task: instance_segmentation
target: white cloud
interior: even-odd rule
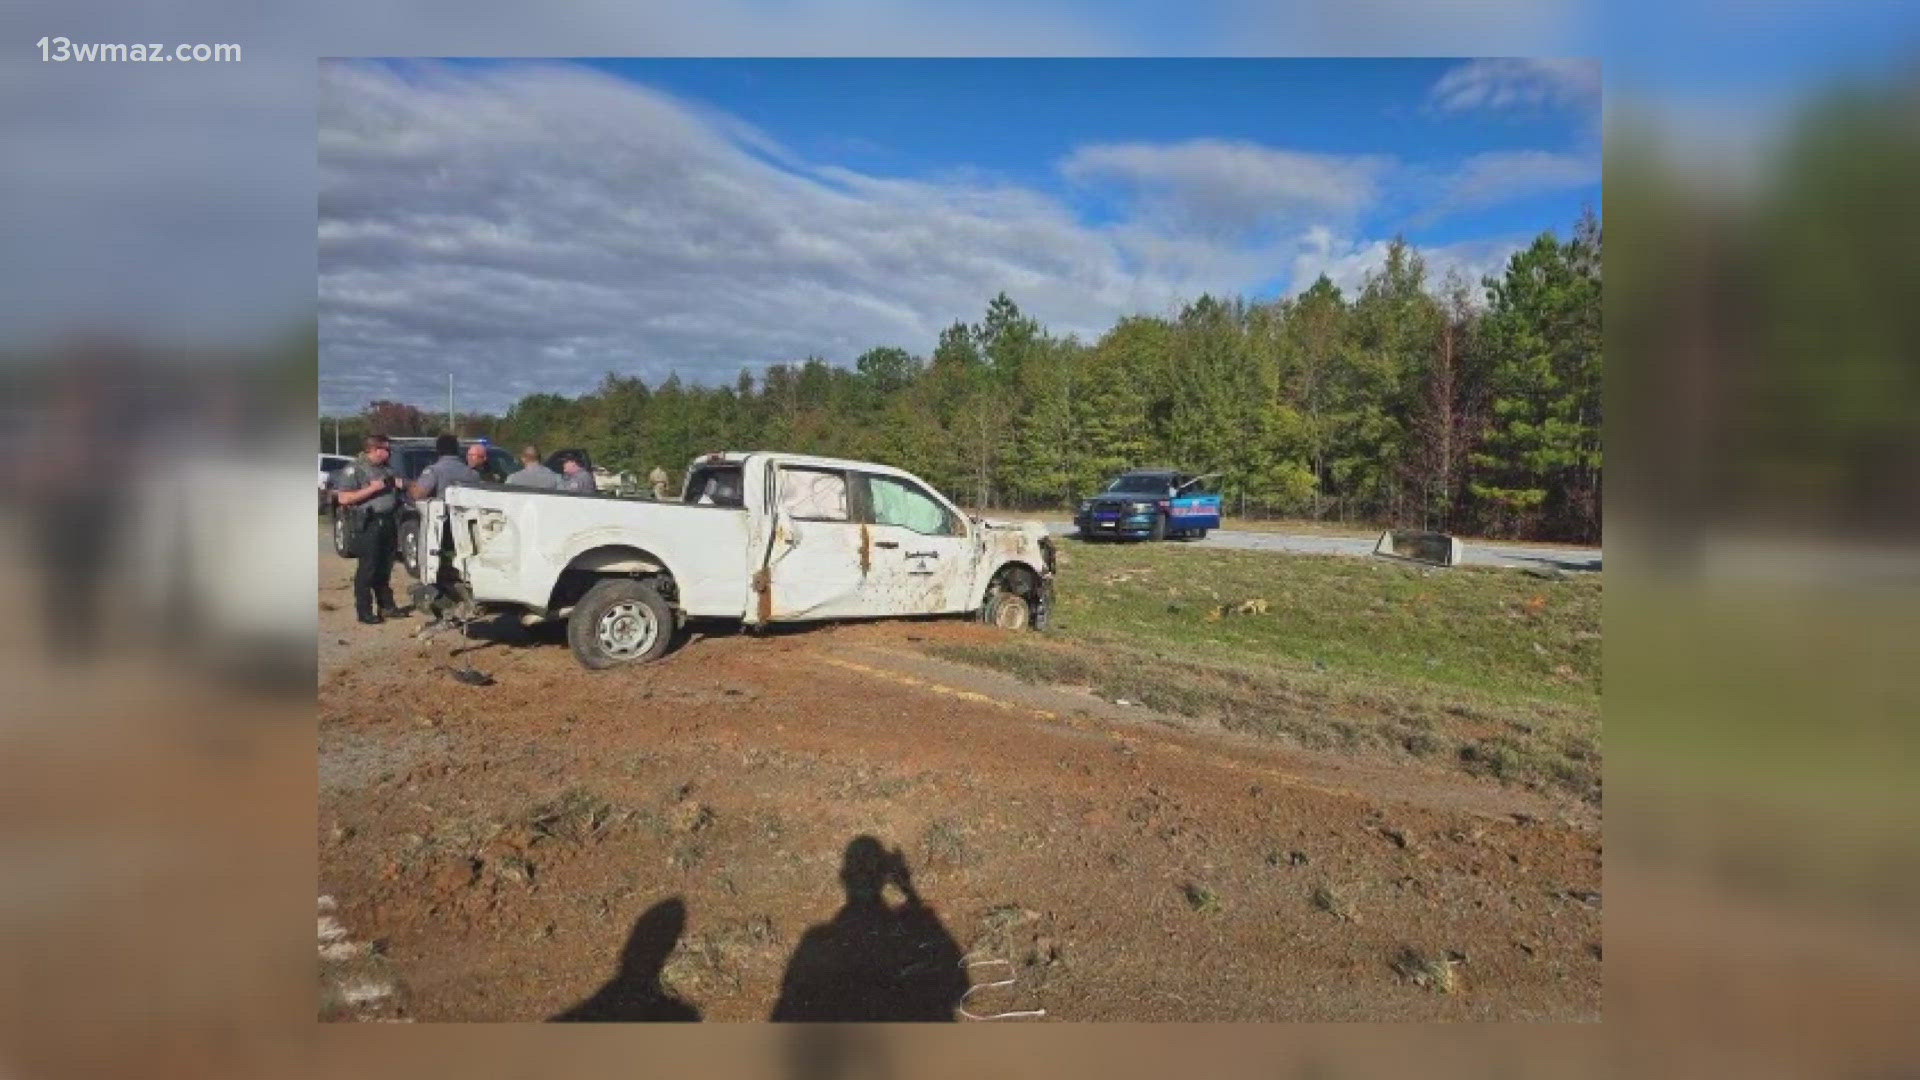
[[[1526,150],[1489,152],[1469,157],[1456,169],[1439,180],[1437,198],[1429,208],[1414,219],[1415,226],[1423,228],[1452,213],[1488,207],[1527,196],[1563,191],[1601,183],[1603,165],[1598,155]]]
[[[458,6],[390,0],[339,0],[325,5],[165,4],[168,32],[179,40],[242,43],[244,63],[199,65],[0,64],[0,121],[16,151],[0,158],[0,185],[8,194],[10,250],[33,253],[0,267],[0,340],[25,344],[77,327],[111,326],[141,338],[247,345],[283,333],[313,310],[313,280],[307,250],[312,224],[314,56],[860,55],[893,56],[1406,55],[1579,52],[1584,9],[1577,0],[1469,0],[1439,8],[1403,0],[1366,0],[1319,6],[1233,0],[1188,7],[1171,21],[1140,6],[1021,0],[675,0],[576,5],[560,20],[546,7],[512,0],[471,0]],[[78,42],[126,39],[127,4],[105,0],[26,0],[20,24],[51,26]]]
[[[1447,70],[1430,91],[1428,106],[1443,112],[1555,107],[1596,108],[1600,99],[1601,73],[1597,60],[1535,57],[1474,60]]]
[[[1242,142],[1201,139],[1172,144],[1126,143],[1080,147],[1060,164],[1066,178],[1082,185],[1113,184],[1126,202],[1168,227],[1212,234],[1238,234],[1328,218],[1349,220],[1375,199],[1378,175],[1391,164],[1385,158],[1366,156],[1347,157],[1293,152]]]
[[[584,392],[610,370],[658,381],[672,371],[693,382],[730,382],[739,370],[818,355],[841,365],[878,344],[928,351],[946,323],[978,319],[988,298],[1003,290],[1054,331],[1092,338],[1129,313],[1166,313],[1203,292],[1241,294],[1278,275],[1332,265],[1345,276],[1384,248],[1353,237],[1353,219],[1376,199],[1381,160],[1297,154],[1244,144],[1104,145],[1071,154],[1062,169],[1082,182],[1114,185],[1131,212],[1097,226],[1051,195],[986,176],[882,177],[803,159],[742,122],[592,69],[553,63],[477,68],[325,63],[319,78],[319,300],[323,409],[356,409],[373,397],[439,401],[449,369],[458,372],[460,400],[475,408],[499,409],[531,391]]]

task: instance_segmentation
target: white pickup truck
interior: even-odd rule
[[[972,518],[910,473],[878,464],[766,452],[708,454],[692,462],[679,502],[636,501],[492,484],[455,486],[425,507],[418,551],[423,574],[460,618],[474,618],[487,611],[517,611],[525,624],[565,618],[570,645],[582,664],[595,669],[659,658],[688,618],[740,620],[746,625],[965,612],[1007,629],[1045,627],[1053,602],[1054,548],[1043,526]]]

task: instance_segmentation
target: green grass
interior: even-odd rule
[[[1176,545],[1068,544],[1062,548],[1055,630],[1050,641],[934,647],[943,656],[1012,672],[1030,681],[1084,686],[1179,715],[1215,717],[1230,728],[1290,737],[1314,747],[1382,747],[1417,757],[1449,760],[1464,770],[1505,780],[1552,784],[1598,799],[1601,583],[1597,574],[1550,581],[1491,567],[1433,570],[1385,560],[1200,549]],[[1235,613],[1248,600],[1265,600],[1265,613]]]

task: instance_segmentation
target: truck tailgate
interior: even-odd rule
[[[583,559],[601,569],[638,569],[639,564],[622,553],[638,553],[672,574],[684,612],[703,617],[739,617],[745,612],[749,593],[748,515],[741,509],[621,499],[491,485],[451,487],[445,499],[452,536],[454,568],[480,601],[513,603],[544,609],[563,570]]]

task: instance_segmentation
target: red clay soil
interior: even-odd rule
[[[1307,755],[917,656],[922,641],[996,639],[1004,632],[962,623],[910,622],[697,638],[654,666],[594,673],[581,669],[557,636],[500,625],[421,639],[418,619],[365,628],[353,622],[346,561],[321,554],[319,879],[335,929],[319,978],[323,1018],[523,1021],[555,1018],[752,1020],[782,1014],[906,1019],[953,1014],[967,986],[1013,980],[966,996],[966,1012],[1031,1020],[1598,1020],[1601,991],[1600,833],[1593,809],[1410,763]],[[460,681],[457,670],[485,673],[490,686]]]

